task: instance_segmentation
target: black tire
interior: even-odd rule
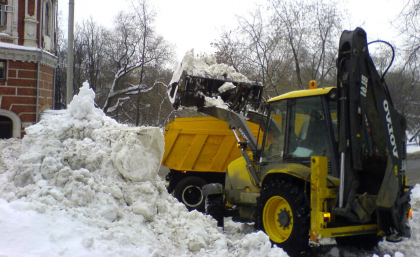
[[[303,186],[298,184],[292,179],[282,178],[284,179],[275,179],[265,184],[261,191],[260,196],[257,200],[257,204],[254,219],[256,229],[264,231],[270,238],[271,242],[282,248],[291,256],[301,256],[306,254],[309,249],[309,244],[310,212],[308,203],[304,194]]]
[[[385,236],[390,236],[396,233],[400,237],[411,237],[411,230],[408,224],[409,216],[409,210],[411,206],[409,202],[410,200],[410,196],[406,202],[398,205],[397,201],[391,208],[386,209],[382,209],[378,211],[378,222],[381,229],[385,232]]]
[[[221,194],[216,194],[214,195],[210,195],[206,197],[205,202],[206,202],[205,207],[205,214],[210,215],[217,221],[217,226],[223,228],[224,226],[224,210],[223,195]]]
[[[375,234],[369,234],[367,235],[361,235],[353,236],[339,237],[335,238],[336,241],[338,246],[343,247],[351,247],[363,250],[371,250],[378,245],[379,242],[382,241],[383,237],[378,236]]]
[[[174,195],[180,202],[184,203],[189,210],[196,210],[202,212],[204,211],[205,205],[204,196],[202,191],[202,187],[208,183],[203,179],[199,177],[191,176],[183,179],[176,185],[174,191]]]

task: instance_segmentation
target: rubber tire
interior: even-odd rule
[[[374,234],[371,234],[367,235],[361,235],[353,236],[339,237],[335,238],[336,241],[338,246],[343,247],[351,247],[363,250],[371,250],[375,247],[378,246],[378,243],[383,240],[383,237],[378,236]]]
[[[309,251],[309,240],[310,216],[310,210],[304,193],[303,186],[298,184],[293,179],[285,178],[280,179],[274,179],[264,185],[257,200],[256,210],[254,215],[255,227],[257,230],[261,230],[267,233],[263,221],[263,213],[265,205],[270,198],[275,196],[279,196],[286,200],[290,207],[292,214],[292,224],[293,226],[289,236],[286,240],[280,243],[277,243],[270,239],[272,243],[277,245],[285,250],[291,257],[300,256],[304,256]]]
[[[181,180],[175,187],[174,192],[174,196],[181,202],[185,204],[189,211],[194,210],[201,211],[199,212],[204,212],[205,206],[205,201],[204,196],[202,191],[202,187],[207,183],[204,179],[194,176],[190,176]],[[190,197],[197,198],[197,202],[196,204],[192,202],[188,203],[188,198],[192,198]],[[191,195],[186,194],[184,193],[191,193]],[[193,194],[197,193],[201,195]],[[196,199],[191,199],[194,201]]]
[[[221,194],[214,194],[216,195],[212,195],[206,196],[205,203],[205,214],[212,216],[217,222],[217,226],[223,228],[224,226],[224,208],[223,195]]]

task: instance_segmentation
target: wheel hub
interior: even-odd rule
[[[285,229],[288,228],[291,220],[290,221],[290,217],[289,210],[288,212],[285,208],[278,213],[278,217],[277,221],[279,222],[281,228],[282,226],[284,230]]]
[[[182,201],[189,207],[194,208],[200,205],[203,200],[203,196],[202,191],[200,187],[194,186],[190,185],[192,186],[188,186],[183,190],[182,195]]]
[[[267,234],[271,240],[277,243],[283,243],[289,238],[292,233],[293,229],[293,216],[291,207],[285,198],[278,196],[273,196],[269,198],[265,204],[263,211],[263,223],[264,229]]]

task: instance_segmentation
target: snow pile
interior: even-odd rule
[[[204,102],[204,106],[207,107],[217,107],[222,109],[229,110],[229,109],[228,105],[224,102],[220,96],[214,97],[210,97],[204,96],[205,101]]]
[[[175,82],[178,82],[184,70],[188,75],[210,78],[233,81],[242,82],[249,82],[249,80],[243,75],[239,73],[232,67],[225,64],[217,64],[215,57],[208,57],[194,58],[194,48],[186,53],[181,62],[177,70],[174,73],[170,85]]]
[[[226,82],[217,90],[221,93],[223,93],[229,90],[236,88],[236,87],[233,83],[229,82]]]
[[[417,145],[407,145],[407,153],[411,154],[416,153],[420,153],[420,147]]]
[[[223,109],[229,110],[229,109],[228,105],[224,102],[220,96],[212,97],[203,96],[205,97],[205,103],[204,101],[205,107],[212,107],[214,106]],[[225,82],[220,88],[218,88],[219,93],[224,93],[229,90],[234,89],[236,89],[236,87],[233,83],[229,82]]]
[[[194,76],[240,82],[250,82],[245,76],[238,72],[232,67],[225,64],[217,64],[214,57],[207,57],[195,58],[193,49],[186,53],[177,70],[174,73],[170,85],[179,82],[184,71],[187,75]],[[213,97],[206,96],[201,93],[204,98],[204,107],[211,107],[215,106],[224,109],[229,110],[228,106],[219,96]],[[237,88],[232,82],[225,82],[218,90],[221,94],[229,90]],[[168,91],[168,95],[172,105],[175,101],[176,95],[179,88],[177,85],[172,96]]]
[[[287,256],[282,249],[272,248],[267,236],[261,232],[244,235],[239,238],[226,236],[211,217],[195,211],[188,212],[185,206],[168,194],[163,182],[157,175],[163,152],[163,136],[158,128],[148,127],[135,128],[120,124],[108,117],[93,105],[94,93],[85,83],[79,95],[74,97],[67,111],[47,116],[39,123],[26,129],[27,134],[23,140],[0,140],[0,239],[0,256]]]

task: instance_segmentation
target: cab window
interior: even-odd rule
[[[274,161],[278,162],[282,159],[284,150],[284,141],[286,129],[285,128],[286,124],[287,110],[287,104],[286,100],[270,104],[269,117],[267,123],[266,131],[264,133],[264,143],[262,156],[262,160],[269,162]]]
[[[321,97],[317,96],[315,97],[309,97],[296,99],[294,104],[290,107],[290,124],[288,134],[287,150],[286,152],[288,157],[299,158],[299,157],[322,156],[330,156],[330,149],[326,125]]]

